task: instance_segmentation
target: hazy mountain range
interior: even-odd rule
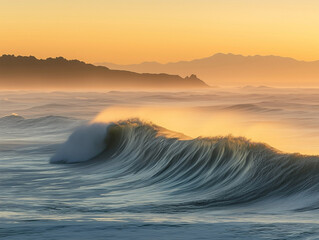
[[[0,89],[41,89],[45,88],[56,89],[71,89],[75,90],[84,88],[87,89],[146,89],[144,88],[155,89],[163,88],[167,89],[204,88],[209,86],[194,75],[183,78],[177,75],[138,73],[128,71],[116,70],[111,70],[106,67],[89,64],[76,60],[68,60],[62,57],[55,58],[39,59],[32,56],[27,57],[10,55],[4,55],[0,57]]]
[[[291,58],[276,56],[245,56],[239,55],[218,53],[210,57],[189,61],[185,61],[163,64],[155,62],[145,62],[140,64],[126,65],[120,65],[109,63],[96,63],[96,65],[101,65],[106,66],[112,69],[128,70],[138,72],[162,73],[163,72],[170,74],[177,74],[182,76],[186,76],[190,74],[195,74],[210,85],[237,85],[257,85],[280,86],[302,86],[304,87],[319,86],[319,61],[305,62],[307,61],[299,61]]]

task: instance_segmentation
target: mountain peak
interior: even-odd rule
[[[319,86],[319,61],[305,62],[307,61],[299,61],[293,58],[270,55],[265,56],[259,55],[250,55],[246,56],[238,54],[228,53],[217,53],[209,57],[187,61],[174,62],[165,64],[155,63],[151,65],[140,64],[130,65],[105,65],[117,69],[128,70],[140,72],[145,71],[155,73],[165,72],[172,74],[177,74],[183,76],[188,76],[195,73],[199,78],[204,79],[211,85],[232,86],[257,85],[282,86],[294,86],[298,87],[303,86]]]

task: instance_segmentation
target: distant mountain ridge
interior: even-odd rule
[[[210,85],[224,85],[228,86],[233,85],[257,85],[280,86],[319,86],[319,61],[305,62],[307,61],[299,61],[292,58],[276,56],[262,56],[258,55],[252,56],[248,56],[218,53],[210,57],[188,61],[175,62],[164,64],[153,62],[145,62],[140,64],[124,65],[120,65],[109,63],[96,63],[96,65],[101,65],[106,66],[112,69],[122,69],[140,72],[146,71],[152,73],[159,73],[163,72],[171,74],[177,74],[183,76],[194,73]]]
[[[77,60],[68,60],[62,57],[55,58],[39,59],[32,56],[27,57],[23,56],[5,55],[0,57],[0,87],[7,89],[15,89],[20,88],[37,89],[48,88],[59,89],[63,88],[72,89],[80,89],[84,88],[93,89],[98,89],[102,88],[109,89],[141,89],[150,88],[159,89],[163,88],[167,89],[174,88],[180,89],[191,88],[205,88],[209,86],[192,74],[188,77],[183,78],[177,75],[161,74],[140,73],[118,70],[112,70],[103,66],[97,66]]]

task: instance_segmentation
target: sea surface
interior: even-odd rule
[[[319,239],[319,89],[285,89],[247,86],[242,88],[217,88],[204,91],[178,92],[143,92],[121,91],[97,92],[50,92],[0,91],[0,239],[161,239]]]

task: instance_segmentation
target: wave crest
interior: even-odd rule
[[[62,162],[67,163],[83,162],[92,159],[97,161],[99,169],[105,167],[112,170],[112,177],[134,176],[133,180],[127,177],[127,186],[138,188],[152,185],[169,192],[175,196],[179,196],[182,202],[194,206],[221,206],[249,202],[273,196],[288,196],[292,194],[303,192],[319,192],[317,183],[319,179],[319,158],[315,156],[305,156],[297,154],[284,154],[264,144],[251,142],[244,138],[227,137],[199,138],[188,140],[182,140],[178,138],[169,138],[161,134],[164,129],[156,125],[144,123],[138,120],[130,120],[108,124],[95,124],[86,126],[75,131],[68,140],[51,159],[52,163]],[[184,199],[192,199],[188,202]],[[96,165],[93,164],[92,171]]]

